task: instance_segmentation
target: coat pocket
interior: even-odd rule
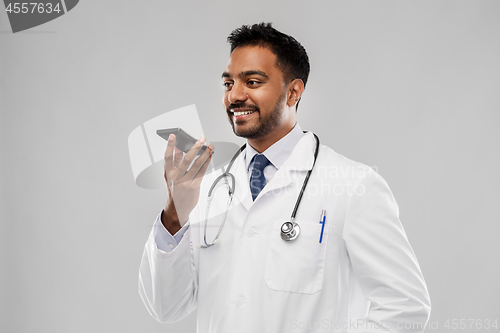
[[[286,241],[281,238],[280,230],[282,223],[275,223],[271,229],[269,237],[270,240],[266,266],[265,281],[269,288],[273,290],[298,293],[313,294],[322,289],[327,244],[328,240],[328,229],[325,225],[321,244],[319,242],[322,224],[316,222],[295,220],[300,226],[300,235],[294,240],[290,241]]]

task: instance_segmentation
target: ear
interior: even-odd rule
[[[304,84],[302,80],[297,78],[292,81],[289,85],[287,91],[287,106],[292,107],[296,106],[299,101],[304,90]]]

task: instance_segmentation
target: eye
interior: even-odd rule
[[[232,87],[233,83],[228,81],[224,81],[226,82],[222,82],[224,83],[222,84],[225,89],[228,90]]]
[[[246,82],[248,83],[247,84],[250,86],[255,86],[259,84],[260,84],[260,82],[256,80],[250,80]]]

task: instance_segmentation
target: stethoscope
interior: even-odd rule
[[[243,144],[240,148],[234,155],[224,173],[215,179],[208,192],[206,214],[205,212],[204,231],[204,245],[200,244],[200,248],[207,248],[216,244],[218,241],[219,236],[224,225],[228,211],[233,199],[235,188],[235,177],[229,172],[234,162],[239,155],[245,148],[247,144]],[[224,185],[228,185],[229,200],[228,198],[226,209],[223,216],[221,225],[212,243],[207,243],[207,233],[208,217],[213,190],[221,180],[224,180]],[[313,166],[308,172],[305,178],[293,211],[291,215],[290,221],[284,222],[281,227],[281,238],[286,241],[291,241],[296,239],[300,233],[300,226],[295,221],[295,217],[305,189],[316,162],[320,141],[316,134],[313,134],[316,140],[316,145],[315,149]],[[230,184],[228,181],[229,178]]]

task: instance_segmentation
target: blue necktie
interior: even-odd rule
[[[262,154],[256,154],[253,159],[253,165],[252,174],[250,180],[250,187],[252,195],[253,201],[255,199],[264,187],[266,183],[263,170],[266,166],[270,164],[270,161]]]

